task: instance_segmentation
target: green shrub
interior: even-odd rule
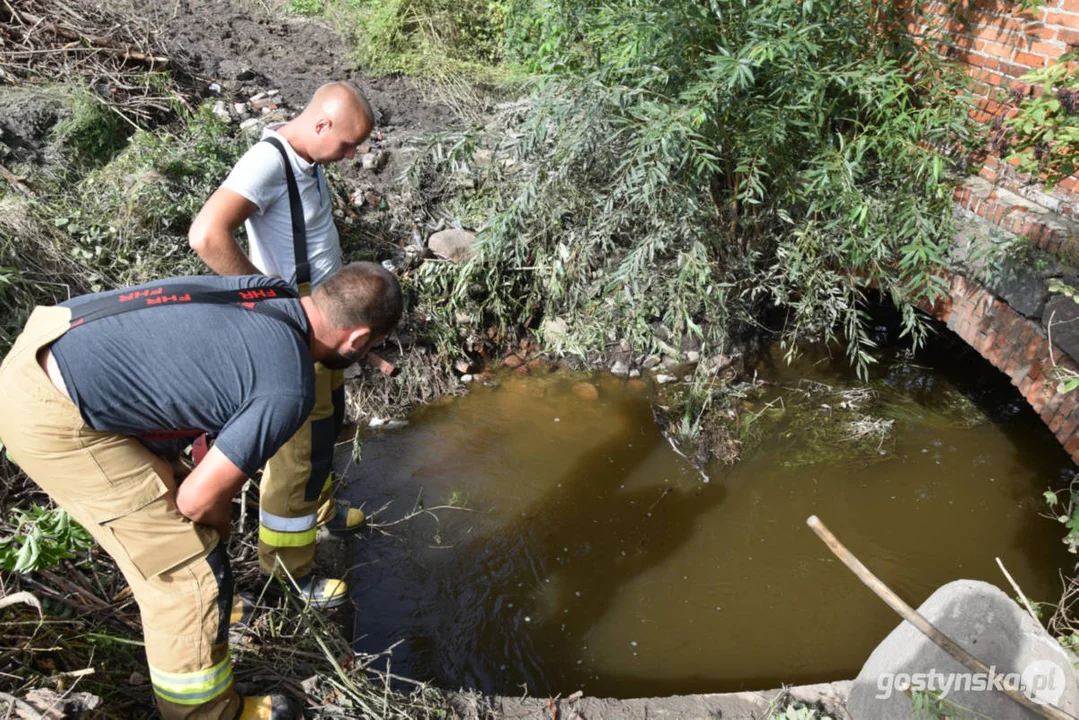
[[[483,188],[495,183],[504,199],[479,236],[479,257],[461,269],[446,300],[491,322],[535,324],[539,318],[563,319],[570,331],[559,348],[595,352],[622,338],[641,350],[690,333],[717,349],[733,322],[753,322],[769,306],[785,311],[787,341],[809,330],[831,340],[842,327],[851,360],[863,369],[871,360],[861,307],[866,288],[879,287],[904,309],[907,331],[917,338],[925,329],[912,303],[946,290],[939,274],[951,233],[952,161],[939,151],[964,138],[968,119],[958,92],[963,79],[907,30],[904,16],[872,0],[782,0],[748,5],[736,0],[611,0],[597,4],[571,0],[536,0],[532,33],[511,36],[548,72],[527,83],[528,103],[507,106],[501,119],[507,131],[497,137],[481,128],[434,139],[418,157],[412,178],[418,182],[433,170]],[[479,162],[479,149],[495,161]]]
[[[204,268],[187,246],[187,228],[207,198],[217,187],[249,143],[231,136],[229,126],[205,107],[186,117],[179,128],[137,132],[111,162],[87,174],[79,183],[74,193],[54,201],[49,209],[55,225],[70,237],[72,255],[93,267],[99,279],[93,289],[127,285],[169,275],[203,272]]]
[[[1057,62],[1031,71],[1022,77],[1020,81],[1033,85],[1038,90],[1020,101],[1016,115],[1004,121],[1004,125],[1010,132],[1009,140],[1013,143],[1008,160],[1019,159],[1019,170],[1035,177],[1044,176],[1046,187],[1051,189],[1062,180],[1075,174],[1079,163],[1079,77],[1071,69],[1070,64],[1079,59],[1079,50],[1061,57]]]
[[[350,39],[358,62],[366,68],[379,73],[403,72],[415,75],[438,78],[451,74],[461,74],[483,80],[495,80],[500,74],[496,67],[502,59],[506,10],[506,0],[326,0],[325,15],[333,19]]]
[[[0,569],[12,572],[26,573],[52,566],[65,559],[69,559],[86,552],[93,546],[93,540],[89,533],[63,509],[50,509],[35,505],[26,510],[13,508],[7,522],[16,529],[11,536],[0,538]]]
[[[91,167],[105,163],[123,147],[132,130],[123,119],[98,99],[92,90],[81,89],[73,91],[64,91],[68,96],[71,113],[54,127],[50,139],[54,152],[58,152],[69,162],[81,168]]]

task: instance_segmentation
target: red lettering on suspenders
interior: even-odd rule
[[[123,303],[142,298],[149,298],[153,296],[161,295],[164,291],[164,287],[160,287],[156,288],[140,290],[121,294],[119,296],[119,302]]]
[[[146,302],[147,305],[161,305],[169,303],[181,303],[190,302],[192,298],[190,294],[179,295],[173,294],[174,295],[148,298]]]
[[[242,299],[247,300],[265,299],[279,297],[276,291],[272,289],[258,289],[256,290],[243,290],[239,291],[239,295]],[[246,307],[248,304],[242,302]]]

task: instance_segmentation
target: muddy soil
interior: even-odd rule
[[[405,149],[413,138],[445,129],[459,120],[447,106],[428,100],[422,90],[409,78],[397,75],[371,78],[353,63],[346,40],[332,27],[321,21],[270,12],[265,4],[244,0],[177,0],[161,3],[142,3],[135,0],[113,0],[120,9],[150,21],[157,29],[158,42],[183,70],[194,91],[202,98],[218,97],[229,103],[246,101],[254,95],[269,90],[280,90],[280,104],[288,117],[302,108],[319,85],[335,80],[347,80],[361,88],[376,112],[376,129],[366,150],[385,153],[382,166],[376,171],[362,169],[359,163],[340,163],[336,169],[361,191],[372,191],[383,199],[399,193],[399,176],[408,163]],[[210,85],[221,87],[214,93]]]

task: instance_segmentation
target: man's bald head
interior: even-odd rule
[[[374,126],[374,114],[368,101],[361,91],[351,84],[344,82],[330,82],[318,88],[303,111],[282,130],[294,149],[309,160],[323,164],[354,157],[357,146],[367,138]]]

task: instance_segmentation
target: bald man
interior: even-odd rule
[[[332,213],[333,201],[321,165],[351,158],[373,129],[374,116],[366,97],[350,83],[334,82],[321,86],[301,113],[287,123],[267,126],[261,139],[238,162],[220,188],[210,197],[190,227],[189,243],[212,270],[222,275],[246,275],[260,273],[280,277],[294,286],[302,297],[342,265],[342,253]],[[260,484],[259,558],[262,571],[293,579],[288,585],[316,607],[333,607],[347,600],[347,585],[341,580],[312,575],[316,527],[323,524],[335,531],[350,531],[364,522],[363,511],[333,500],[333,447],[344,418],[343,372],[315,364],[316,402],[307,423],[266,464]],[[241,224],[245,224],[251,257],[246,256],[233,235]]]

